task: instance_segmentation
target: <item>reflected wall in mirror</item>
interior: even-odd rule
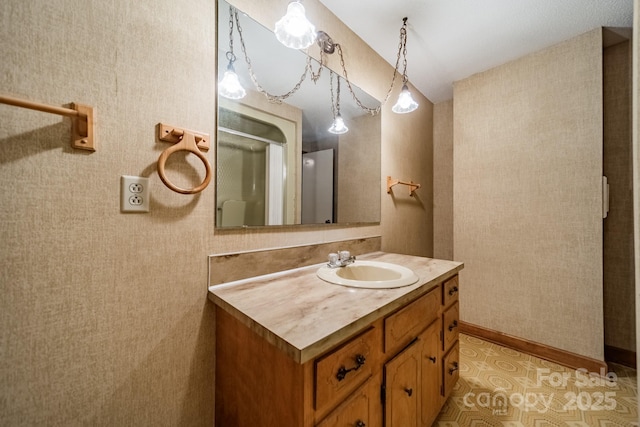
[[[232,36],[235,59],[232,64],[247,95],[240,99],[229,99],[219,95],[217,148],[216,211],[216,228],[331,223],[380,223],[380,188],[381,116],[367,113],[357,105],[341,76],[339,111],[348,129],[347,133],[336,135],[328,131],[334,119],[334,107],[338,93],[337,73],[331,82],[331,71],[301,51],[288,48],[279,43],[271,30],[264,27],[239,10],[238,17],[244,43],[240,39],[235,19]],[[229,3],[219,0],[218,5],[218,76],[223,77],[230,61]],[[317,82],[307,75],[297,91],[279,103],[271,102],[256,87],[251,77],[245,55],[245,49],[254,76],[261,87],[271,94],[284,95],[296,86],[309,62],[315,74],[321,69]],[[361,102],[368,107],[375,108],[381,103],[352,84],[354,91]]]

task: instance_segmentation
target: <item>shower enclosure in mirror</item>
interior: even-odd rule
[[[312,58],[310,64],[316,79],[306,76],[295,93],[280,102],[271,102],[258,88],[275,95],[287,94],[299,82],[309,59],[305,52],[287,48],[278,42],[273,32],[242,12],[237,13],[239,28],[232,13],[233,27],[230,33],[230,3],[218,0],[218,81],[223,77],[232,57],[232,65],[245,92],[245,96],[237,100],[218,95],[217,175],[216,184],[216,228],[333,223],[348,224],[379,223],[381,186],[380,169],[381,114],[371,115],[358,107],[341,76],[342,92],[338,91],[338,73],[331,74],[331,70]],[[334,121],[337,94],[340,94],[339,111],[348,129],[346,133],[334,134],[327,131]],[[355,93],[364,105],[374,108],[381,103],[351,83]],[[319,46],[309,47],[319,52]]]

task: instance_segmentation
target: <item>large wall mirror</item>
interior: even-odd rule
[[[308,74],[296,92],[280,102],[272,102],[258,88],[275,95],[284,95],[296,87],[308,63],[316,75],[321,65],[302,51],[288,48],[278,42],[273,32],[242,12],[237,13],[242,39],[233,15],[233,32],[230,33],[230,4],[219,0],[217,34],[219,80],[224,76],[230,61],[230,39],[235,57],[233,67],[246,94],[242,99],[232,99],[219,95],[218,110],[216,201],[216,228],[275,226],[309,224],[359,224],[380,222],[380,188],[381,114],[371,115],[358,106],[344,80],[325,66],[316,82]],[[340,114],[348,128],[347,133],[335,134],[328,132],[334,119],[338,94]],[[380,102],[351,83],[352,88],[363,105],[374,109]]]

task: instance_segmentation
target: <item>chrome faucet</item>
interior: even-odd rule
[[[330,268],[334,268],[343,267],[347,265],[351,264],[355,262],[356,257],[351,255],[349,251],[340,251],[337,253],[330,253],[328,256],[328,264],[327,264]]]

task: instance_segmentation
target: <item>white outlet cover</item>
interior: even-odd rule
[[[121,178],[121,195],[120,202],[121,212],[149,212],[150,189],[149,184],[149,179],[150,178],[124,175]]]

